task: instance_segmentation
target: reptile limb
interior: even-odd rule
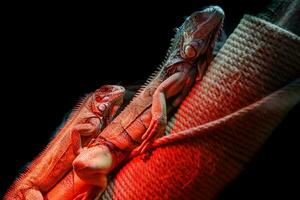
[[[93,142],[83,149],[73,162],[74,172],[80,179],[90,185],[95,185],[84,192],[85,196],[80,196],[84,199],[96,190],[100,191],[99,195],[105,190],[107,181],[107,174],[111,172],[116,166],[130,156],[134,156],[145,151],[155,137],[163,134],[166,127],[167,115],[168,105],[173,105],[178,106],[186,95],[196,80],[200,80],[203,73],[206,69],[211,60],[214,46],[223,22],[224,13],[220,7],[216,6],[212,6],[194,13],[184,21],[183,25],[178,29],[170,49],[166,60],[157,73],[148,81],[146,86],[141,89],[133,100],[101,133]]]
[[[40,200],[44,199],[43,195],[56,185],[59,180],[72,168],[72,163],[75,157],[78,155],[81,145],[85,145],[103,129],[112,119],[118,108],[122,103],[123,96],[125,91],[123,87],[112,85],[105,85],[86,97],[74,112],[72,112],[69,118],[62,128],[59,130],[45,149],[30,165],[24,173],[16,180],[7,193],[4,198],[4,200]]]

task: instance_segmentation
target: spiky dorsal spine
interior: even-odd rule
[[[147,78],[145,82],[140,88],[130,102],[125,108],[124,110],[143,92],[144,92],[147,87],[151,87],[151,83],[159,76],[163,76],[164,75],[163,70],[168,61],[170,56],[173,52],[178,51],[178,47],[180,46],[183,28],[182,26],[178,28],[175,28],[175,35],[171,40],[171,42],[168,50],[167,51],[166,55],[163,60],[162,64],[158,66],[154,72]]]
[[[49,143],[44,149],[43,151],[39,153],[37,157],[18,175],[18,177],[10,187],[4,197],[5,200],[8,200],[20,198],[22,199],[23,192],[32,187],[33,187],[32,183],[29,177],[33,173],[35,168],[41,161],[45,155],[45,154],[49,153],[49,151],[53,145],[54,145],[58,142],[57,141],[61,139],[60,135],[61,131],[63,131],[70,127],[74,120],[80,113],[83,109],[84,108],[88,108],[91,106],[91,102],[89,102],[91,99],[92,93],[90,93],[81,98],[76,105],[68,117],[67,120],[62,123],[57,130],[55,135],[52,136]]]

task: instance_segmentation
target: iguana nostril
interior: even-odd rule
[[[195,57],[197,53],[195,49],[192,45],[188,45],[186,46],[184,51],[187,58],[191,58]]]

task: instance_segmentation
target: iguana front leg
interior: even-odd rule
[[[101,120],[97,117],[92,117],[85,120],[81,123],[76,124],[72,129],[71,127],[71,142],[73,150],[73,156],[75,159],[75,156],[79,154],[82,147],[82,137],[85,137],[95,135],[101,128],[102,124]],[[24,192],[24,196],[25,200],[43,200],[44,198],[42,192],[37,188],[33,187]],[[58,151],[62,149],[58,147],[62,145],[60,140],[56,145],[57,146],[55,149]],[[56,156],[55,152],[54,154],[53,152],[53,157]],[[72,160],[72,158],[71,157],[67,158]],[[64,161],[67,162],[69,161]]]
[[[188,78],[188,73],[185,71],[180,71],[175,73],[160,84],[158,88],[154,92],[151,110],[152,118],[149,126],[146,132],[142,135],[143,142],[137,150],[137,152],[143,153],[147,146],[151,144],[151,141],[157,136],[161,136],[165,131],[167,123],[167,111],[166,100],[171,97],[176,95],[184,91],[185,85]]]
[[[162,70],[132,102],[108,127],[104,129],[99,137],[88,148],[83,150],[76,158],[73,163],[74,170],[79,177],[88,184],[96,185],[103,190],[107,186],[102,182],[110,171],[127,158],[134,156],[141,151],[142,153],[155,137],[163,133],[166,127],[167,119],[167,109],[166,100],[170,104],[178,106],[196,80],[198,68],[202,66],[203,57],[211,53],[212,47],[224,15],[222,10],[218,7],[210,7],[202,11],[196,12],[188,18],[178,31],[174,45],[168,59],[164,64]]]
[[[87,119],[85,123],[81,124],[78,124],[73,127],[71,131],[71,136],[74,154],[77,155],[79,154],[82,147],[83,146],[82,141],[82,137],[87,136],[92,136],[96,134],[101,128],[103,124],[103,122],[97,117],[94,117]]]
[[[4,198],[6,200],[14,199],[19,200],[42,200],[45,193],[46,193],[71,169],[74,158],[78,155],[78,151],[81,147],[81,141],[85,144],[94,136],[102,130],[110,121],[122,103],[123,97],[125,90],[122,86],[106,85],[100,88],[84,99],[78,108],[72,113],[64,126],[57,133],[51,142],[40,156],[32,162],[28,169],[13,185]]]
[[[95,117],[94,117],[86,119],[83,123],[76,124],[72,129],[71,127],[71,139],[70,144],[72,145],[71,149],[73,149],[72,153],[67,156],[67,160],[63,159],[64,164],[62,165],[66,164],[74,159],[76,155],[80,152],[81,146],[81,141],[83,136],[90,136],[96,133],[100,127],[99,128],[100,122],[100,120]],[[43,200],[44,198],[42,192],[39,188],[39,184],[34,182],[34,186],[29,189],[24,191],[24,199],[27,200]],[[67,140],[66,136],[56,143],[53,147],[56,151],[60,151],[63,149],[65,149],[64,144],[66,143],[62,142]],[[57,166],[52,167],[52,173],[58,173],[58,171],[62,171],[58,164]],[[59,156],[59,153],[52,152],[52,159],[49,160],[51,161],[57,159],[56,157]],[[40,180],[41,182],[45,182],[48,180],[44,179],[46,180]],[[51,166],[51,162],[46,163],[50,166]],[[47,173],[46,171],[43,173]],[[40,175],[43,176],[43,174]]]
[[[94,134],[98,131],[100,127],[102,127],[103,122],[97,117],[93,117],[88,119],[87,119],[85,123],[81,124],[76,124],[78,125],[74,126],[73,130],[78,132],[81,136],[90,136]]]

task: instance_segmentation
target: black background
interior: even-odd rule
[[[12,182],[24,168],[44,147],[63,119],[81,97],[97,88],[104,83],[130,85],[145,79],[159,64],[163,59],[174,32],[173,29],[183,22],[184,17],[204,6],[218,4],[225,10],[226,16],[224,28],[228,35],[232,32],[244,13],[256,13],[267,5],[269,1],[263,0],[245,1],[237,3],[226,1],[190,1],[172,2],[166,3],[149,1],[129,2],[104,2],[100,5],[50,3],[36,4],[15,4],[7,6],[7,12],[4,16],[4,24],[2,30],[6,36],[2,38],[6,44],[4,49],[1,78],[2,103],[1,138],[1,153],[0,198]],[[300,132],[296,122],[300,106],[298,105],[287,117],[270,138],[254,160],[238,178],[221,193],[220,199],[255,199],[280,197],[288,199],[297,194],[296,185],[293,180],[297,181],[299,165],[297,163],[297,143],[296,135]]]

